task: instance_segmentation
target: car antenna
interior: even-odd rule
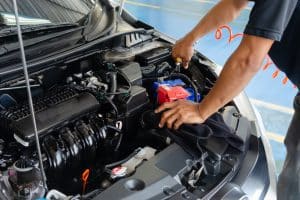
[[[123,13],[124,5],[126,0],[120,0],[119,14],[121,17],[122,11]]]
[[[37,151],[38,152],[39,166],[41,173],[42,178],[43,186],[47,192],[47,187],[45,171],[44,170],[42,157],[40,144],[38,134],[36,121],[33,103],[30,85],[28,72],[27,67],[25,52],[23,42],[21,28],[20,24],[18,11],[17,0],[13,0],[14,12],[16,20],[17,31],[20,48],[23,67],[26,84],[30,111],[32,118],[32,125],[33,125]]]

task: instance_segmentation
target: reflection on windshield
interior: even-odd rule
[[[94,0],[19,0],[18,3],[19,13],[23,20],[23,25],[27,25],[25,24],[31,25],[35,19],[35,23],[35,24],[56,23],[75,23],[87,15],[94,4]],[[14,15],[12,17],[13,11],[13,0],[0,0],[0,14],[1,12],[0,24],[9,25],[15,25]]]
[[[52,23],[50,21],[46,19],[42,19],[29,17],[24,17],[20,16],[19,19],[21,25],[35,25],[44,24],[48,24]],[[6,13],[0,13],[0,24],[2,24],[10,26],[16,25],[16,22],[15,15]]]

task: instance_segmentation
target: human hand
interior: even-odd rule
[[[174,59],[176,63],[178,59],[181,60],[182,60],[182,64],[185,69],[189,68],[188,67],[188,65],[193,55],[194,51],[193,46],[193,42],[187,37],[185,37],[177,41],[173,47],[172,52],[172,56]]]
[[[168,128],[177,130],[182,124],[197,124],[202,123],[205,121],[204,120],[201,116],[198,103],[194,103],[186,100],[178,100],[173,102],[165,103],[155,110],[155,113],[158,113],[163,112],[159,125],[160,128],[164,127],[166,123]]]

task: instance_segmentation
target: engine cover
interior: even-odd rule
[[[95,97],[89,93],[80,93],[73,89],[69,87],[62,87],[49,93],[42,98],[35,100],[34,104],[37,126],[39,136],[44,136],[48,133],[61,126],[69,122],[89,113],[89,112],[94,111],[99,107],[99,103]],[[0,113],[1,117],[2,125],[7,124],[3,128],[7,134],[14,134],[14,138],[20,143],[25,146],[30,146],[34,141],[34,131],[32,125],[32,119],[28,107],[25,103],[13,108]]]

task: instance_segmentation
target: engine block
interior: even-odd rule
[[[45,136],[49,133],[73,121],[98,109],[100,105],[95,97],[89,93],[85,92],[79,92],[72,88],[67,86],[61,87],[52,90],[42,97],[34,100],[34,106],[36,118],[38,133],[41,137]],[[0,112],[0,126],[7,138],[11,138],[13,136],[20,143],[25,146],[31,146],[34,142],[34,131],[32,125],[30,112],[27,103],[24,103]]]

